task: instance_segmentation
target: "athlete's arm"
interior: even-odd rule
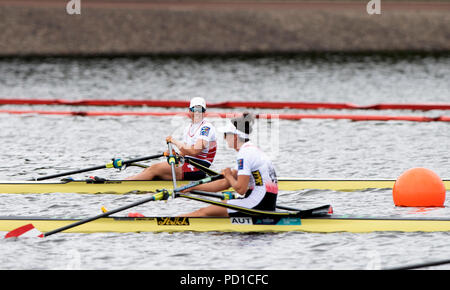
[[[196,186],[185,191],[198,190],[212,192],[218,192],[229,189],[231,187],[230,186],[229,182],[225,179],[221,179],[212,182]]]
[[[232,188],[238,193],[241,195],[245,195],[248,189],[248,185],[250,180],[250,176],[248,175],[237,175],[237,172],[234,170],[229,169],[231,168],[227,168],[222,171],[222,173]]]
[[[201,153],[208,145],[208,141],[207,141],[203,139],[198,139],[194,145],[190,146],[186,146],[183,143],[179,142],[181,146],[177,146],[182,154],[184,155],[195,156]]]
[[[186,190],[185,192],[187,192],[191,190],[199,190],[213,192],[217,192],[229,189],[231,186],[229,182],[226,178],[225,178],[218,180],[208,183],[200,185],[197,186]],[[232,175],[237,178],[237,171],[235,170],[231,170]]]
[[[195,156],[201,153],[208,145],[208,141],[199,138],[195,144],[191,146],[187,146],[184,143],[172,138],[173,137],[169,136],[166,139],[167,142],[170,142],[176,146],[179,150],[181,155],[185,156],[183,155]]]

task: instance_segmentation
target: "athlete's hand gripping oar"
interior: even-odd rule
[[[120,159],[116,159],[104,165],[86,168],[85,169],[75,170],[67,172],[52,175],[36,178],[31,179],[28,181],[39,181],[54,178],[75,174],[91,171],[108,168],[120,168],[124,166],[124,165],[128,165],[133,163],[142,161],[147,160],[159,158],[164,156],[163,152],[159,154],[143,157],[128,160],[124,161]]]
[[[59,232],[93,221],[110,215],[151,201],[162,200],[167,200],[170,194],[166,189],[155,194],[150,197],[140,200],[124,206],[120,207],[92,217],[84,219],[79,221],[59,228],[45,233],[41,233],[38,237],[46,237]],[[35,229],[32,224],[27,224],[9,232],[9,233],[5,235],[5,238],[18,237],[30,231]]]
[[[175,167],[176,161],[176,157],[172,149],[172,144],[171,142],[167,142],[169,152],[168,161],[171,167],[172,178],[173,184],[173,188],[175,189],[177,188],[176,177]],[[174,198],[174,196],[171,197]]]

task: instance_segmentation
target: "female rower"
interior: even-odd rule
[[[190,101],[189,112],[191,123],[185,129],[183,135],[183,141],[179,141],[170,136],[166,137],[166,142],[170,142],[176,146],[179,150],[180,155],[187,157],[199,164],[208,167],[212,164],[216,153],[216,140],[215,127],[205,118],[206,104],[205,100],[199,97],[195,97]],[[153,165],[147,168],[138,174],[127,178],[127,180],[151,180],[155,179],[172,180],[171,166],[165,161]],[[204,172],[185,162],[182,167],[175,167],[176,180],[198,180],[207,176]]]
[[[224,129],[224,137],[229,147],[238,151],[237,158],[237,169],[225,168],[222,172],[224,179],[201,185],[193,188],[194,189],[215,192],[225,190],[231,187],[238,193],[245,196],[244,198],[230,200],[226,203],[249,208],[272,211],[275,210],[278,190],[277,177],[272,163],[266,155],[259,148],[249,141],[249,135],[252,131],[253,117],[248,113],[244,113],[242,117],[234,118]],[[209,206],[184,215],[189,217],[202,216],[242,216],[243,214],[231,209],[215,205]]]

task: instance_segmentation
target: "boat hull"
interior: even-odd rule
[[[87,233],[110,232],[124,233],[129,232],[182,232],[186,231],[197,232],[240,232],[244,233],[257,232],[301,232],[324,233],[346,232],[359,233],[392,231],[401,232],[445,232],[450,231],[450,220],[444,219],[371,218],[347,217],[329,216],[331,217],[309,218],[302,219],[293,217],[285,218],[257,217],[213,218],[208,217],[192,218],[170,217],[144,217],[140,218],[120,217],[114,217],[102,218],[70,229],[64,232],[71,233]],[[31,223],[41,232],[45,232],[65,226],[78,221],[78,219],[58,219],[23,217],[0,217],[0,231],[10,231],[21,226]]]
[[[115,180],[108,180],[103,182],[95,183],[84,181],[57,182],[41,181],[25,181],[21,182],[7,181],[0,182],[0,193],[26,194],[29,193],[57,193],[115,194],[155,192],[158,189],[171,189],[173,186],[172,181],[137,181]],[[309,189],[344,191],[351,191],[362,190],[372,188],[392,188],[395,182],[394,180],[313,180],[289,178],[282,178],[278,180],[279,190],[291,191]],[[190,181],[177,181],[178,186],[186,185]],[[447,189],[450,190],[450,180],[445,180],[444,183]]]

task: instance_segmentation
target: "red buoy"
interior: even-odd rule
[[[396,181],[393,188],[393,198],[395,206],[418,207],[443,207],[445,200],[446,189],[443,182],[439,176],[431,170],[424,168],[413,168],[404,172]]]

